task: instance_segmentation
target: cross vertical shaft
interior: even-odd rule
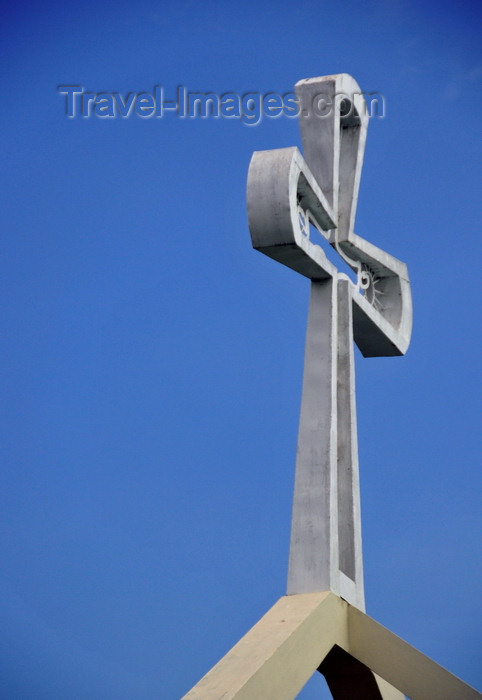
[[[336,305],[335,301],[336,285],[333,278],[319,282],[312,281],[306,337],[303,382],[298,438],[288,578],[288,594],[332,589],[332,560],[337,557],[332,544],[337,525],[336,494],[336,472],[333,468],[336,458],[336,350]]]
[[[360,608],[364,607],[356,424],[354,390],[354,366],[351,298],[348,279],[341,277],[312,282],[306,338],[304,371],[297,452],[288,579],[288,594],[312,592],[318,590],[331,589]]]

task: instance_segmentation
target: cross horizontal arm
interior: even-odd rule
[[[299,217],[299,206],[310,210],[314,224],[322,231],[327,231],[335,226],[333,214],[331,208],[296,147],[255,152],[250,163],[247,188],[247,204],[249,225],[253,247],[307,277],[316,280],[327,279],[336,275],[336,268],[327,258],[321,247],[312,243],[307,236],[302,233]]]
[[[306,230],[301,226],[300,217],[312,222],[321,234],[337,251],[349,266],[358,272],[357,285],[353,285],[354,323],[355,340],[364,356],[387,356],[405,354],[410,341],[412,324],[412,308],[410,286],[406,265],[351,231],[339,241],[332,208],[297,147],[254,152],[249,168],[247,191],[248,220],[253,247],[312,280],[319,281],[337,276],[337,269],[327,258],[321,246],[312,243]],[[362,279],[366,280],[362,294],[359,286]]]

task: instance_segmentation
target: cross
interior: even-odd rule
[[[334,698],[377,698],[381,700],[401,700],[405,697],[476,700],[481,695],[364,614],[360,507],[354,381],[354,340],[364,356],[404,355],[410,342],[412,319],[411,293],[406,265],[354,233],[354,222],[368,121],[365,99],[354,79],[345,74],[302,80],[295,86],[305,160],[296,147],[254,153],[250,164],[247,190],[249,227],[254,248],[311,279],[293,509],[287,596],[282,597],[268,612],[183,699],[294,698],[316,670],[322,671]],[[322,248],[310,239],[313,226],[355,273],[356,281],[337,270]]]
[[[296,147],[255,152],[250,163],[247,191],[248,217],[253,247],[310,279],[311,285],[305,352],[303,384],[298,440],[288,576],[288,594],[330,590],[364,611],[364,600],[354,374],[354,340],[365,357],[403,355],[410,342],[412,322],[411,291],[406,265],[354,233],[354,224],[368,122],[366,102],[356,81],[346,73],[299,81],[295,87],[299,108],[299,122],[305,159]],[[312,225],[356,274],[356,283],[338,270],[328,259],[322,248],[309,239]]]

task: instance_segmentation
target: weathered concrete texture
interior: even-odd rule
[[[340,277],[336,283],[332,280],[312,282],[306,341],[303,386],[299,428],[288,579],[288,594],[330,589],[364,610],[363,576],[354,377],[353,335],[350,281]]]
[[[323,590],[338,590],[338,556],[337,549],[338,505],[336,475],[336,408],[336,316],[337,312],[336,287],[331,279],[323,282],[312,282],[305,352],[304,375],[299,427],[288,578],[288,593],[305,593]]]
[[[321,592],[282,597],[268,612],[182,700],[293,700],[317,669],[324,673],[335,700],[399,700],[404,692],[413,700],[481,700],[482,695],[470,687],[357,609],[332,593]]]

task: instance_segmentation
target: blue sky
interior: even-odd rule
[[[480,7],[474,2],[256,2],[99,2],[9,4],[2,9],[2,108],[1,367],[1,438],[0,695],[7,700],[131,700],[178,699],[285,593],[297,428],[309,281],[252,250],[246,220],[244,184],[252,151],[301,144],[296,119],[267,117],[252,127],[235,118],[125,118],[67,118],[59,85],[80,85],[90,92],[150,92],[159,84],[173,97],[178,84],[199,92],[288,93],[298,79],[340,72],[352,73],[364,90],[385,96],[386,117],[370,121],[356,225],[357,233],[409,264],[414,304],[414,338],[406,358],[363,359],[357,351],[357,397],[367,613],[472,685],[482,686],[480,655],[481,318],[479,264],[482,252],[480,233],[481,94]],[[302,694],[306,700],[325,692],[317,677]]]

